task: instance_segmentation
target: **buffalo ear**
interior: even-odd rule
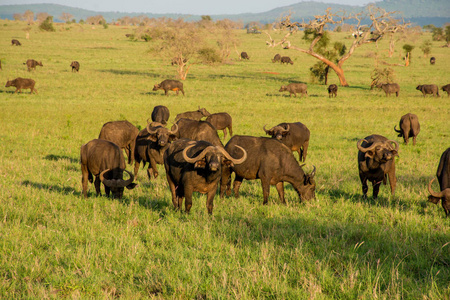
[[[223,165],[224,164],[229,167],[234,167],[234,165],[232,161],[230,160],[226,159],[223,161]]]
[[[149,137],[148,135],[147,139],[153,142],[157,142],[157,138],[155,134],[149,134]]]
[[[272,136],[274,133],[274,131],[273,130],[269,130],[265,133],[268,135]]]
[[[199,169],[204,169],[206,166],[206,161],[204,160],[200,160],[196,162],[195,161],[194,168]]]
[[[428,201],[434,203],[434,204],[438,204],[441,199],[442,198],[435,197],[431,195],[428,196]]]
[[[130,190],[135,188],[137,185],[136,183],[131,183],[125,187]]]
[[[169,142],[171,142],[177,139],[177,136],[175,135],[169,135]]]
[[[375,155],[375,152],[371,150],[367,151],[365,154],[366,159],[367,157],[372,159]]]
[[[393,150],[391,151],[394,156],[398,156],[398,152],[395,150]]]

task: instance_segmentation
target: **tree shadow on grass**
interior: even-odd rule
[[[72,195],[81,196],[81,192],[78,191],[71,187],[66,187],[58,185],[51,185],[42,183],[34,182],[27,180],[25,180],[20,183],[23,186],[30,186],[36,189],[43,190],[45,190],[57,193],[67,195]]]
[[[161,78],[161,76],[165,74],[163,74],[148,72],[142,71],[122,70],[111,69],[107,70],[98,70],[98,71],[106,73],[110,73],[118,75],[129,75],[144,76],[156,78]],[[170,75],[165,75],[168,76]]]
[[[53,161],[67,160],[72,163],[79,163],[80,160],[77,158],[75,158],[63,155],[59,155],[49,154],[44,157],[44,159],[48,160]]]

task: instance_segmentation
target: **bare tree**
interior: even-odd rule
[[[45,20],[50,16],[49,14],[45,12],[40,12],[42,13],[37,13],[36,17],[36,21],[40,24],[41,23]]]
[[[363,45],[371,43],[375,43],[386,34],[395,31],[397,27],[401,26],[404,28],[410,24],[397,24],[391,16],[397,12],[387,12],[383,9],[370,4],[367,8],[367,13],[361,12],[357,14],[347,16],[344,12],[332,13],[330,8],[327,9],[325,14],[316,16],[310,22],[297,22],[291,21],[290,15],[285,17],[281,22],[281,28],[288,30],[287,34],[278,42],[273,39],[267,31],[266,33],[270,40],[266,42],[270,47],[282,46],[287,49],[293,49],[310,55],[318,59],[335,71],[340,81],[341,86],[348,86],[344,73],[343,65],[348,58],[352,55],[357,48]],[[327,26],[330,25],[342,24],[344,20],[352,19],[357,21],[356,29],[361,28],[361,23],[366,17],[370,18],[370,23],[367,30],[361,34],[356,34],[354,40],[346,53],[341,56],[336,63],[328,59],[315,51],[315,47],[321,40],[324,35]],[[313,32],[314,36],[308,49],[304,49],[291,44],[290,37],[303,28],[307,32]]]
[[[18,13],[14,13],[13,16],[13,17],[15,21],[19,21],[23,19],[23,18],[22,14]]]
[[[62,13],[59,17],[59,19],[63,20],[66,23],[70,22],[74,17],[72,14],[68,13],[64,13],[66,12]]]
[[[33,24],[34,20],[34,13],[30,10],[26,10],[24,14],[22,16],[23,20],[27,22],[27,24]]]

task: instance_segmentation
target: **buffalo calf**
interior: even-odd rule
[[[290,97],[291,97],[293,93],[295,98],[297,94],[297,93],[301,93],[302,97],[305,95],[308,96],[307,91],[307,85],[303,83],[291,83],[286,86],[281,86],[281,87],[279,91],[280,92],[288,91]]]
[[[34,88],[35,84],[35,81],[32,79],[18,77],[18,78],[15,79],[7,82],[5,86],[6,87],[14,86],[16,89],[15,93],[19,92],[20,94],[22,89],[31,89],[30,94],[34,93],[33,92],[37,93],[37,89]]]
[[[180,94],[179,93],[180,90],[184,96],[185,95],[183,87],[183,83],[177,80],[168,80],[168,79],[163,81],[159,84],[154,85],[153,91],[156,91],[160,89],[164,90],[166,96],[168,96],[168,91],[171,90],[176,92],[176,95]]]
[[[29,59],[24,63],[22,63],[27,65],[27,67],[28,71],[35,70],[36,70],[36,66],[43,66],[42,62],[39,62],[33,59]]]
[[[334,95],[334,97],[337,97],[337,93],[338,87],[336,84],[332,84],[327,88],[328,92],[330,98],[331,97]]]

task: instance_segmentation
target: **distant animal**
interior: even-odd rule
[[[172,67],[174,65],[179,65],[181,61],[181,58],[175,57],[173,57],[171,63]],[[184,64],[189,60],[187,58],[183,58],[182,60]]]
[[[248,159],[241,164],[225,166],[222,175],[220,191],[220,196],[223,197],[226,191],[229,196],[231,193],[231,174],[235,172],[235,179],[233,183],[233,188],[235,197],[239,197],[239,189],[242,183],[243,179],[250,180],[260,179],[263,192],[263,205],[267,204],[270,190],[270,185],[275,185],[281,202],[285,204],[284,191],[284,182],[289,182],[297,193],[302,201],[310,200],[315,198],[315,183],[314,179],[316,168],[309,174],[306,174],[301,167],[288,147],[277,140],[272,138],[235,135],[230,140],[224,148],[230,155],[234,157],[242,153],[241,147],[247,151]]]
[[[264,124],[263,129],[267,134],[280,141],[285,145],[292,151],[297,151],[299,155],[299,160],[304,162],[306,160],[310,137],[310,130],[303,124],[299,122],[294,123],[281,123],[275,126],[268,130],[266,130]]]
[[[160,105],[156,106],[155,106],[152,112],[151,117],[152,121],[154,122],[158,122],[164,125],[167,124],[168,118],[169,120],[170,114],[169,110],[166,106]]]
[[[284,64],[284,63],[293,65],[294,63],[291,59],[291,58],[287,56],[284,56],[280,58],[280,63],[283,64]]]
[[[249,56],[248,56],[247,52],[241,52],[241,57],[242,59],[246,59],[249,60]]]
[[[199,106],[198,110],[194,111],[189,111],[178,114],[177,115],[175,119],[175,121],[177,121],[183,118],[200,121],[203,117],[207,117],[211,115],[205,108],[200,108]]]
[[[171,143],[164,155],[164,162],[167,179],[172,196],[172,201],[175,208],[180,210],[185,197],[185,210],[188,214],[192,206],[192,196],[193,192],[199,192],[207,195],[206,207],[209,214],[213,213],[213,202],[221,176],[223,166],[228,165],[238,165],[244,162],[247,158],[247,154],[245,150],[239,147],[240,153],[234,158],[221,146],[215,146],[205,141],[194,141],[187,139],[180,139]]]
[[[128,38],[134,37],[133,36],[135,35],[128,33],[124,35]]]
[[[160,89],[164,90],[166,96],[168,96],[168,91],[170,90],[175,91],[178,96],[180,90],[184,96],[185,95],[183,87],[183,83],[177,80],[168,80],[168,79],[163,81],[159,84],[154,85],[153,91],[156,91]]]
[[[434,65],[436,61],[435,57],[431,57],[430,60],[430,64],[433,65]]]
[[[338,87],[336,84],[333,84],[329,85],[327,89],[328,91],[329,97],[332,97],[334,94],[334,97],[337,97],[337,93]]]
[[[114,121],[108,122],[103,125],[99,135],[98,139],[108,140],[114,143],[124,150],[128,158],[128,164],[132,164],[134,160],[134,156],[135,144],[136,138],[139,132],[139,129],[128,121],[126,120],[119,121]]]
[[[226,112],[222,112],[220,113],[216,113],[209,115],[206,119],[206,121],[213,125],[216,129],[217,130],[223,130],[224,137],[224,141],[226,139],[227,135],[227,130],[225,129],[228,129],[231,138],[232,134],[233,136],[232,125],[232,120],[231,116],[227,113]]]
[[[33,59],[28,59],[24,64],[23,62],[24,66],[26,63],[28,71],[35,70],[36,68],[36,66],[43,66],[42,62],[39,62]]]
[[[400,88],[399,85],[396,83],[387,83],[383,84],[381,83],[376,86],[376,87],[381,89],[385,92],[386,96],[390,96],[391,93],[395,93],[397,98],[399,95]]]
[[[417,115],[410,113],[408,113],[402,116],[399,124],[400,130],[397,130],[395,125],[394,130],[398,133],[398,137],[403,137],[405,144],[408,144],[409,138],[410,137],[414,138],[413,139],[413,145],[416,145],[416,138],[420,131],[420,126],[419,121]]]
[[[77,71],[75,72],[79,72],[80,65],[78,61],[72,61],[70,65],[71,69],[72,67],[72,72]]]
[[[171,130],[174,131],[175,125],[178,126],[178,130],[176,133],[176,137],[180,139],[183,138],[187,138],[193,140],[203,140],[208,142],[215,146],[223,146],[223,145],[219,137],[216,129],[213,125],[208,122],[204,121],[199,121],[183,118],[177,121],[172,127]]]
[[[9,87],[12,86],[16,87],[15,93],[19,92],[20,94],[22,89],[30,89],[30,94],[34,93],[33,92],[37,93],[37,89],[34,88],[35,84],[35,81],[32,79],[19,77],[15,79],[7,82],[5,86],[5,87]]]
[[[434,96],[440,97],[438,89],[438,86],[433,84],[429,84],[431,85],[418,85],[416,88],[416,90],[418,90],[422,92],[424,98],[426,95],[427,94],[431,94]]]
[[[428,190],[430,194],[428,197],[428,201],[438,205],[439,200],[442,200],[442,206],[447,218],[450,214],[450,148],[447,148],[441,156],[440,160],[436,174],[440,187],[440,192],[438,193],[434,192],[431,187],[432,183],[435,179],[434,177],[430,182],[429,181]]]
[[[281,86],[281,87],[279,91],[280,92],[288,91],[290,97],[291,97],[293,93],[295,98],[297,94],[297,93],[301,93],[302,97],[306,95],[307,96],[308,96],[307,91],[307,85],[303,83],[291,83],[286,86]]]
[[[275,62],[280,62],[281,58],[281,55],[280,54],[276,54],[272,60],[273,64]]]
[[[12,39],[11,42],[13,47],[14,45],[17,46],[21,46],[21,43],[16,39]]]
[[[131,172],[125,170],[125,161],[121,149],[115,144],[109,141],[97,139],[95,139],[81,146],[80,157],[82,176],[82,186],[84,198],[87,198],[87,187],[88,181],[92,183],[93,181],[93,176],[95,176],[95,180],[94,184],[97,196],[101,195],[100,188],[100,183],[104,184],[106,195],[109,197],[110,192],[112,192],[113,197],[121,199],[123,195],[124,188],[133,189],[137,184],[133,183],[134,177]],[[127,172],[131,177],[127,180],[123,180],[123,171]]]
[[[395,192],[396,185],[395,164],[394,157],[398,155],[399,143],[393,140],[389,140],[385,137],[374,134],[361,139],[357,142],[358,154],[358,164],[359,174],[362,185],[363,197],[367,197],[368,188],[367,181],[371,182],[373,186],[373,196],[374,200],[378,197],[379,189],[382,182],[385,186],[388,177],[392,196]]]
[[[448,96],[450,96],[450,84],[446,84],[448,85],[442,86],[441,90],[442,88],[442,92],[443,91],[447,92]]]

